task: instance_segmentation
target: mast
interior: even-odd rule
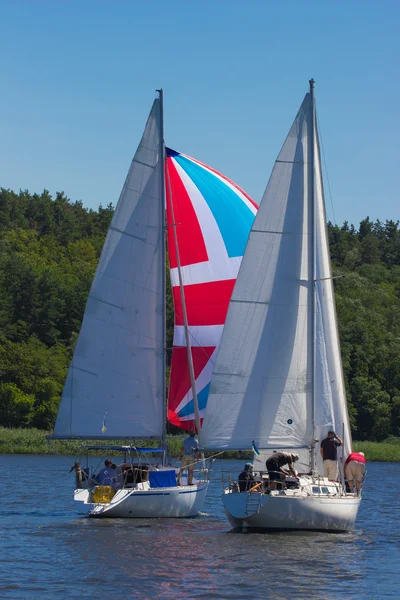
[[[314,477],[316,467],[315,444],[316,428],[315,409],[316,397],[315,399],[316,365],[316,351],[315,347],[316,325],[316,236],[316,222],[315,183],[315,159],[314,155],[315,139],[315,110],[314,87],[314,79],[309,80],[310,86],[311,108],[312,119],[311,128],[310,178],[311,210],[311,218],[312,236],[311,240],[312,256],[312,317],[311,321],[312,325],[312,332],[311,336],[312,342],[312,394],[311,409],[312,431],[311,456],[311,471]]]
[[[172,192],[169,175],[167,170],[168,187],[170,208],[174,239],[174,243],[176,255],[178,274],[183,317],[188,360],[190,380],[193,398],[195,419],[197,433],[200,434],[200,418],[195,381],[195,377],[189,329],[187,315],[185,298],[183,282],[181,270],[181,265],[176,227],[174,208],[172,198]]]
[[[165,447],[166,437],[166,423],[167,419],[166,398],[165,394],[166,388],[166,354],[167,350],[166,345],[166,263],[166,202],[165,179],[165,153],[164,130],[164,118],[163,95],[163,88],[155,91],[157,91],[159,95],[160,107],[160,146],[159,153],[162,166],[161,173],[161,209],[162,215],[161,222],[163,226],[162,259],[163,298],[164,314],[163,346],[164,350],[163,371],[162,381],[163,381],[162,397],[163,401],[163,423],[162,446]]]

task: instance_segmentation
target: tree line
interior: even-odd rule
[[[112,204],[97,210],[85,209],[81,201],[72,202],[61,192],[53,199],[46,189],[42,194],[16,193],[1,188],[0,193],[0,425],[8,427],[35,427],[48,430],[53,427],[66,374],[80,327],[87,297],[107,230],[114,211]],[[378,440],[400,435],[400,236],[399,221],[372,222],[366,217],[357,229],[346,222],[341,226],[328,224],[344,373],[353,435],[356,440]],[[167,288],[167,322],[168,344],[172,345],[173,315],[171,289]]]

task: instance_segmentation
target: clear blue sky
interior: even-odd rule
[[[0,186],[13,189],[64,191],[73,200],[81,199],[86,207],[116,203],[132,157],[138,143],[157,87],[165,89],[165,129],[167,145],[216,167],[239,184],[259,202],[276,157],[312,77],[316,80],[317,106],[337,224],[347,220],[357,225],[366,216],[380,220],[400,218],[399,170],[400,44],[400,0],[364,1],[284,0],[0,0],[1,27],[0,48],[1,91],[0,96]],[[326,188],[328,218],[334,220],[329,195]]]

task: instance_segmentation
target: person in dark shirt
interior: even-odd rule
[[[298,477],[294,469],[293,465],[300,457],[296,454],[281,452],[276,452],[266,460],[266,465],[269,475],[270,485],[270,489],[274,490],[278,488],[281,489],[284,478],[288,473],[281,468],[286,465],[287,465],[292,476],[298,480]]]
[[[181,461],[181,467],[178,474],[177,479],[177,485],[180,486],[181,484],[181,476],[186,467],[188,474],[187,481],[187,485],[192,485],[193,483],[194,468],[196,463],[196,458],[199,458],[199,443],[195,436],[196,436],[196,431],[191,431],[189,435],[183,442],[181,450],[179,457]]]
[[[320,447],[320,452],[323,460],[324,470],[324,477],[326,477],[332,481],[338,481],[338,475],[337,448],[343,444],[342,440],[336,434],[333,430],[330,430],[327,437],[321,442]]]
[[[253,464],[249,462],[245,464],[244,469],[239,475],[238,479],[239,487],[240,492],[244,492],[249,490],[253,485],[255,481],[255,478],[253,474]]]

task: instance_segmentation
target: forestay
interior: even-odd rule
[[[201,446],[207,449],[251,449],[253,439],[259,449],[292,449],[300,454],[303,462],[310,463],[310,448],[314,440],[313,422],[313,405],[315,405],[315,434],[319,440],[333,427],[341,435],[344,422],[347,451],[351,444],[343,385],[326,227],[318,142],[314,144],[315,178],[312,166],[314,114],[311,95],[307,93],[276,162],[254,223],[233,293],[216,361],[201,437]]]
[[[164,429],[164,327],[164,259],[164,210],[161,145],[161,128],[160,99],[155,99],[143,136],[133,160],[110,226],[87,302],[82,326],[67,377],[54,433],[55,438],[88,438],[161,437]]]

